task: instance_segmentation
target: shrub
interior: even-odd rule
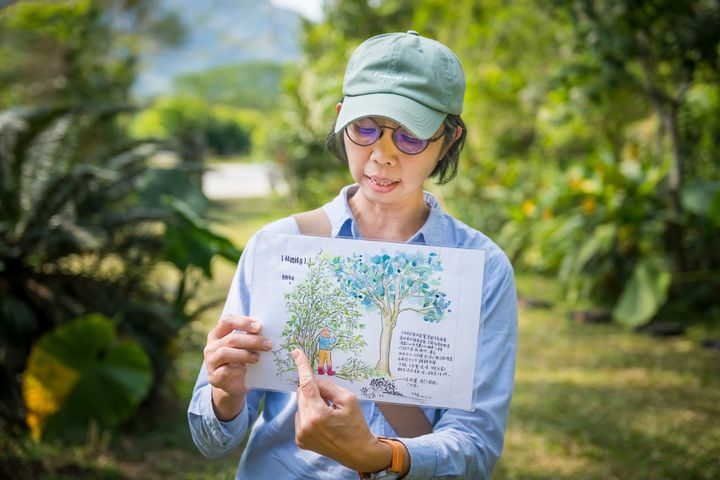
[[[199,279],[211,275],[210,260],[217,254],[236,262],[239,253],[228,240],[212,232],[202,218],[207,201],[182,165],[163,168],[152,165],[152,156],[162,145],[128,138],[121,126],[124,107],[75,109],[61,107],[0,112],[0,381],[7,386],[0,399],[1,416],[17,421],[24,415],[20,391],[21,377],[32,345],[45,333],[78,317],[95,312],[117,320],[118,336],[135,340],[152,360],[153,392],[159,389],[172,362],[171,348],[177,332],[207,306],[189,308]]]

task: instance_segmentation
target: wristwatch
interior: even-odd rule
[[[392,454],[390,467],[382,471],[373,473],[363,472],[359,472],[360,478],[365,479],[377,480],[381,479],[386,480],[398,480],[404,469],[405,460],[405,456],[403,453],[403,445],[401,441],[394,439],[389,439],[385,437],[378,437],[379,441],[388,445],[391,447]]]
[[[385,470],[369,474],[366,474],[370,476],[360,477],[365,479],[380,480],[378,479],[389,480],[397,480],[399,477],[397,472],[392,472],[388,469],[389,470]]]

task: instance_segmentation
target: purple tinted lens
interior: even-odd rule
[[[427,140],[418,139],[402,128],[397,130],[393,134],[393,138],[398,149],[407,154],[416,154],[421,152],[427,147]]]
[[[375,142],[379,137],[380,128],[373,121],[361,121],[350,123],[347,129],[350,138],[356,143],[363,145],[369,145]]]

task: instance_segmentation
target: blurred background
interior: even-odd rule
[[[493,479],[716,479],[720,474],[720,3],[716,0],[484,0],[351,0],[345,1],[191,0],[0,0],[0,477],[18,479],[233,479],[240,451],[216,461],[203,458],[193,447],[184,417],[208,330],[215,324],[243,245],[261,225],[295,211],[320,206],[350,180],[345,168],[324,151],[323,140],[332,127],[347,58],[361,41],[375,34],[413,29],[448,44],[458,55],[468,77],[465,110],[468,138],[457,179],[445,186],[426,185],[454,215],[491,236],[509,255],[516,269],[521,309],[516,385],[503,454]]]

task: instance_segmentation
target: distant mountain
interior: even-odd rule
[[[173,86],[175,92],[181,95],[185,94],[202,98],[210,104],[221,104],[238,108],[244,108],[268,111],[278,106],[278,102],[281,94],[281,80],[284,69],[280,63],[252,60],[238,64],[224,65],[208,69],[200,73],[183,74],[176,77]]]
[[[141,56],[141,67],[133,91],[140,98],[170,92],[174,77],[184,74],[204,71],[216,67],[247,61],[291,62],[300,58],[301,17],[298,13],[275,6],[268,0],[160,0],[163,8],[177,12],[187,30],[186,41],[178,47],[151,52]]]

